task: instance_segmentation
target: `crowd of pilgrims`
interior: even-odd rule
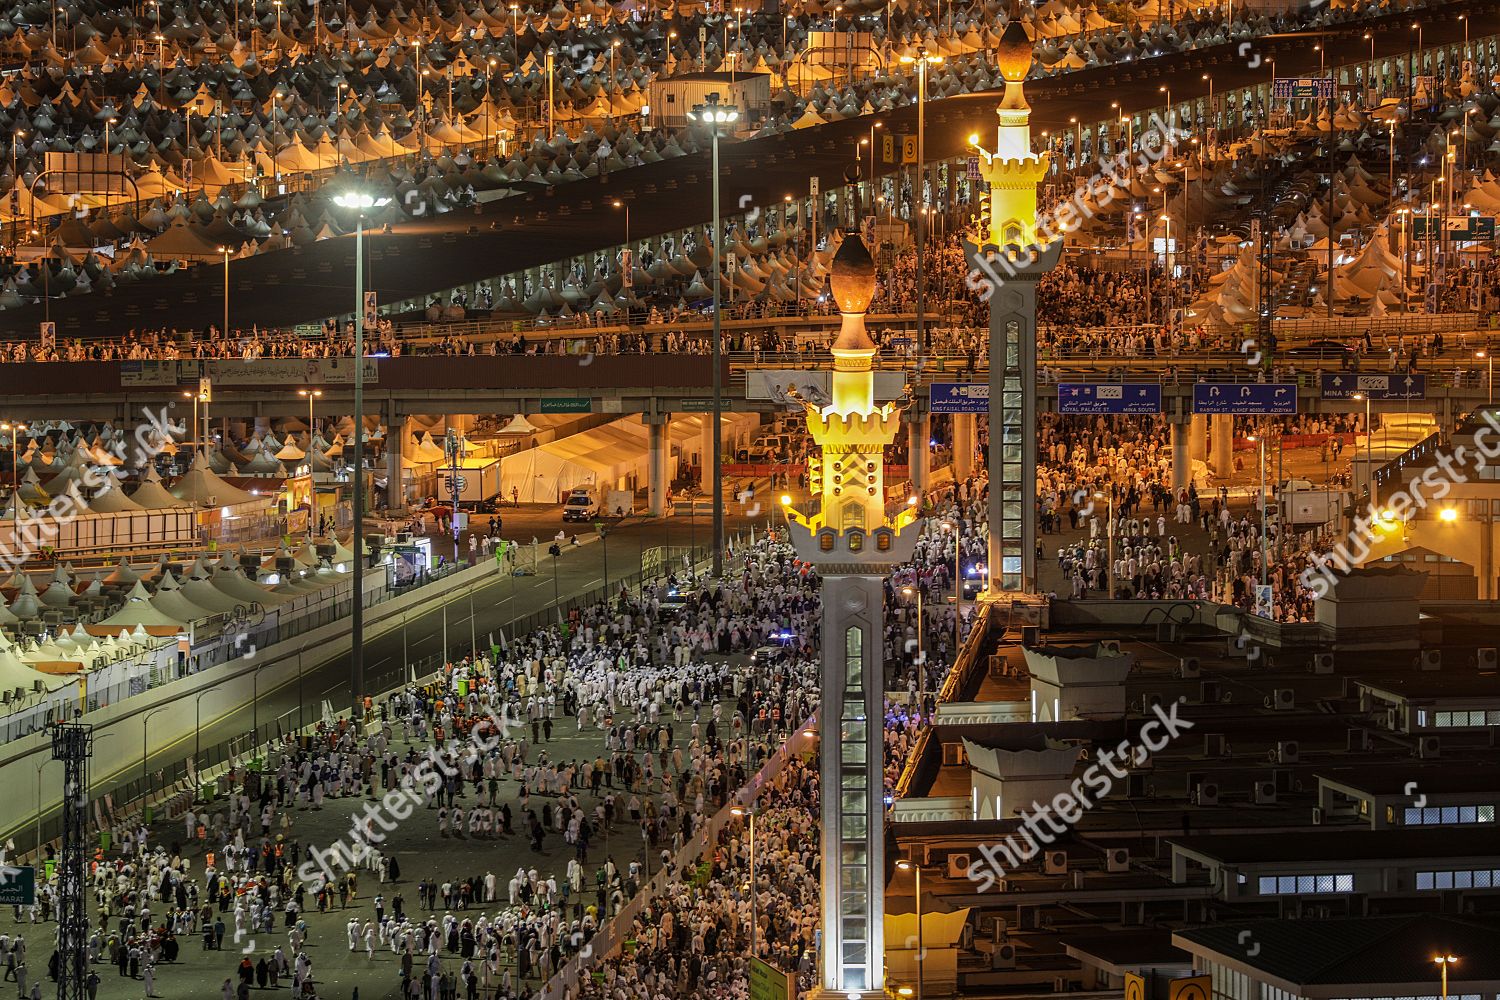
[[[94,867],[89,959],[143,979],[149,995],[186,940],[228,955],[234,971],[219,985],[223,1000],[244,1000],[251,990],[290,985],[296,996],[318,995],[308,927],[370,899],[343,927],[350,953],[395,955],[405,1000],[529,996],[660,870],[668,871],[668,891],[652,904],[648,926],[662,937],[600,967],[611,996],[640,987],[620,970],[636,962],[659,996],[743,995],[748,901],[740,871],[748,862],[744,831],[731,824],[702,860],[718,870],[705,888],[678,854],[817,707],[818,577],[783,543],[767,537],[734,554],[723,582],[680,575],[586,608],[560,623],[447,665],[439,677],[368,705],[364,731],[340,719],[272,743],[259,770],[234,769],[222,800],[191,809],[168,827],[116,829],[119,854]],[[757,829],[759,954],[788,968],[810,971],[811,933],[818,913],[815,774],[794,762],[770,788]],[[399,789],[412,795],[413,819],[441,837],[477,841],[523,836],[537,862],[498,875],[479,861],[451,874],[403,883],[397,858],[384,852],[372,802]],[[941,598],[953,550],[945,534],[921,546],[907,577],[928,594],[926,632],[938,663],[951,657],[952,612]],[[910,704],[888,706],[886,781],[893,783],[916,732],[917,709]],[[314,843],[296,819],[355,799],[351,826],[336,842]],[[886,633],[887,662],[911,663],[912,608],[888,594],[895,611]],[[951,506],[932,519],[958,520],[967,551],[982,551],[982,494],[974,487],[967,507]],[[598,738],[594,756],[554,756],[548,744],[555,727]],[[43,883],[31,920],[50,918],[55,884]],[[442,777],[430,784],[416,779],[425,761]]]
[[[1056,547],[1054,555],[1065,584],[1062,596],[1074,598],[1101,597],[1156,599],[1210,599],[1249,610],[1255,607],[1263,560],[1268,553],[1266,581],[1273,589],[1269,613],[1280,621],[1306,621],[1313,615],[1314,593],[1298,579],[1315,553],[1324,552],[1336,539],[1316,533],[1283,533],[1273,518],[1263,540],[1258,489],[1250,489],[1246,506],[1232,511],[1228,489],[1200,490],[1196,477],[1176,490],[1172,489],[1170,427],[1164,418],[1064,417],[1050,414],[1043,417],[1039,438],[1038,501],[1041,534],[1083,530],[1083,537]],[[1321,437],[1320,454],[1325,462],[1336,456],[1360,427],[1363,415],[1295,415],[1276,422],[1274,434]],[[1114,562],[1109,563],[1110,503],[1114,514]],[[1236,456],[1236,469],[1243,472],[1245,456]],[[1047,556],[1039,542],[1038,558]]]

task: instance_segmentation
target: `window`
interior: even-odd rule
[[[1444,728],[1483,727],[1489,725],[1500,725],[1500,711],[1474,710],[1476,711],[1439,711],[1434,713],[1434,727]],[[1421,719],[1425,713],[1419,712],[1419,724],[1426,725]]]
[[[842,510],[842,526],[845,530],[852,529],[864,530],[865,526],[865,509],[863,504],[856,500],[848,500]]]
[[[1458,825],[1491,823],[1495,823],[1495,805],[1466,805],[1462,806],[1412,808],[1405,808],[1403,815],[1403,823],[1410,826],[1427,825]]]
[[[1276,876],[1263,876],[1258,879],[1258,895],[1280,895],[1334,893],[1352,893],[1354,889],[1354,877],[1352,873],[1331,873],[1323,874]]]
[[[1479,888],[1500,888],[1500,869],[1471,869],[1473,870],[1418,871],[1415,876],[1415,888],[1420,891]]]
[[[862,645],[862,629],[858,627],[850,627],[846,632],[846,675],[845,686],[847,690],[858,690],[863,688],[862,672],[863,668]]]

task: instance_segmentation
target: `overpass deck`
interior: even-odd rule
[[[616,355],[434,355],[368,359],[366,363],[365,413],[389,420],[413,414],[452,413],[674,413],[707,411],[712,397],[712,359],[704,354],[620,354]],[[347,359],[264,359],[256,361],[94,362],[0,364],[0,413],[22,420],[111,420],[124,427],[139,421],[143,408],[181,403],[202,375],[213,379],[212,417],[291,417],[305,415],[307,404],[296,389],[316,385],[324,391],[318,405],[323,412],[348,413],[352,405],[352,366]],[[1045,411],[1056,407],[1056,394],[1048,388],[1062,381],[1160,384],[1166,412],[1188,413],[1194,382],[1297,382],[1302,412],[1346,412],[1363,405],[1346,399],[1321,399],[1318,375],[1342,370],[1337,365],[1302,364],[1269,377],[1239,354],[1214,353],[1161,359],[1072,356],[1040,360],[1043,388],[1038,402]],[[1487,369],[1467,357],[1430,359],[1414,369],[1426,376],[1426,400],[1376,402],[1376,410],[1432,408],[1446,416],[1484,404],[1491,396]],[[822,358],[796,353],[745,352],[725,355],[722,366],[725,409],[772,411],[780,407],[771,400],[745,398],[749,371],[820,368]],[[941,354],[919,359],[882,357],[881,369],[900,372],[919,390],[937,382],[988,381],[987,361],[962,355]],[[1368,369],[1343,374],[1388,375],[1406,371]]]

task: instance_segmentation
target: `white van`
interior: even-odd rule
[[[585,521],[593,519],[596,513],[596,507],[591,491],[587,489],[574,489],[565,500],[563,507],[563,518],[564,522],[573,521]]]

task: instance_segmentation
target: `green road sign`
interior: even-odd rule
[[[712,398],[684,398],[681,402],[681,412],[712,412],[713,408],[713,402]]]
[[[788,1000],[795,996],[793,977],[758,958],[752,958],[749,973],[749,1000]]]
[[[27,906],[35,903],[35,868],[31,866],[2,866],[0,870],[0,905],[15,906]]]

